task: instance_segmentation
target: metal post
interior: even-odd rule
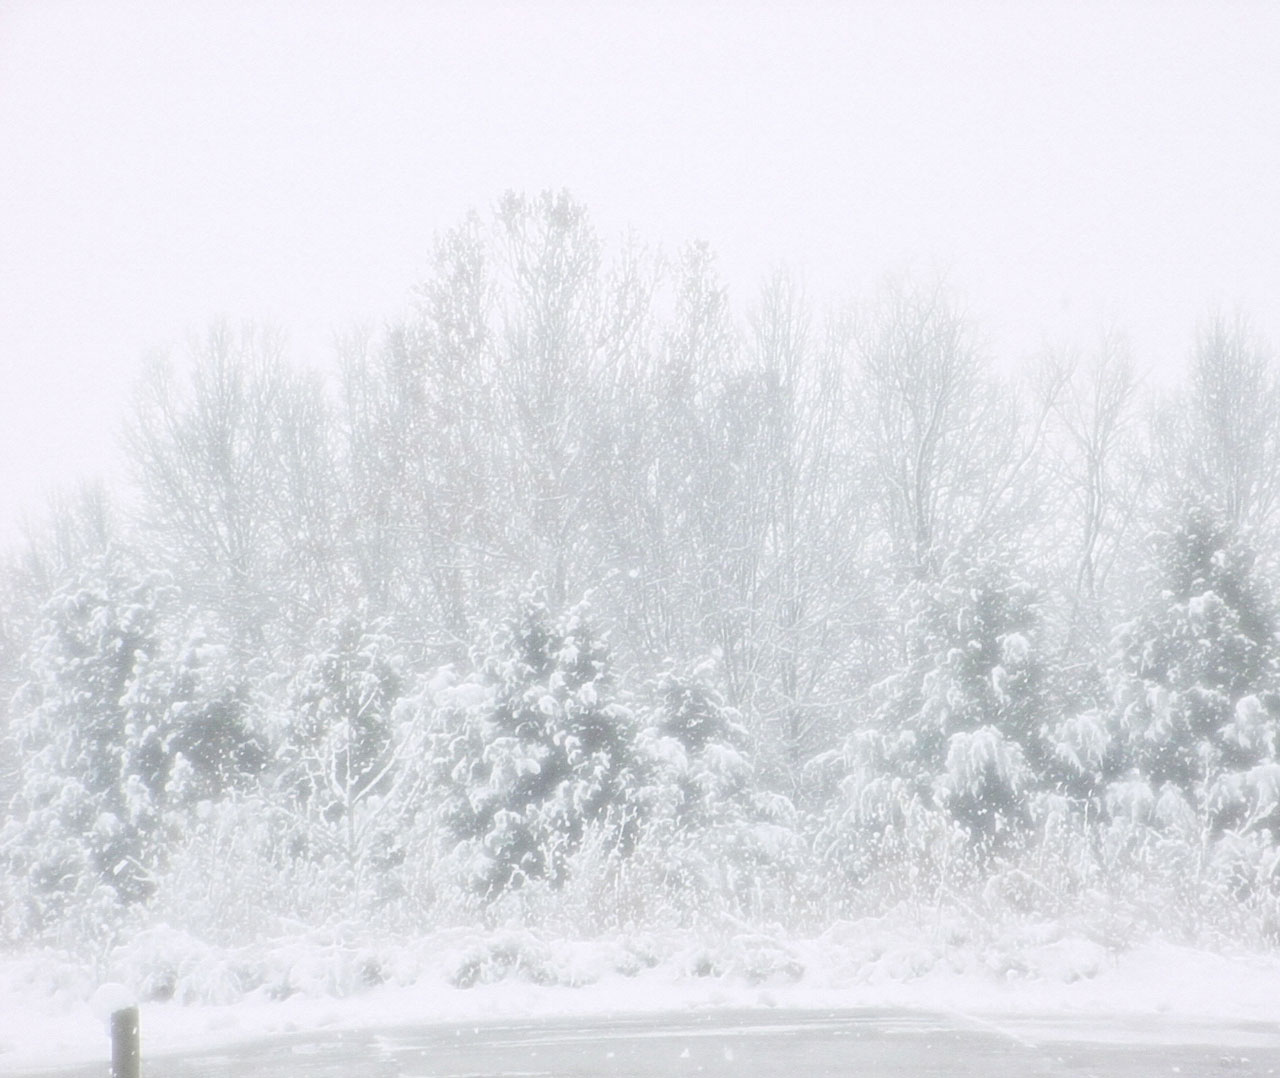
[[[110,1017],[110,1025],[112,1048],[111,1078],[140,1078],[140,1056],[139,1011],[135,1006],[114,1011]]]

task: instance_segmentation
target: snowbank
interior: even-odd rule
[[[45,953],[0,960],[0,1073],[107,1059],[107,1032],[89,1005],[100,980],[120,981],[142,998],[144,1053],[150,1057],[300,1031],[561,1016],[656,1012],[714,1007],[803,1009],[893,1006],[940,1011],[996,1022],[1002,1017],[1052,1022],[1076,1016],[1165,1017],[1156,1028],[1192,1039],[1197,1021],[1272,1021],[1280,987],[1280,958],[1228,956],[1155,942],[1115,955],[1093,940],[1066,935],[1050,926],[1028,926],[994,943],[977,943],[943,930],[924,934],[880,921],[840,923],[816,938],[796,940],[746,932],[709,943],[676,933],[578,941],[547,939],[518,928],[481,934],[472,930],[442,931],[408,944],[312,934],[238,950],[210,948],[174,930],[154,929],[114,952],[99,976]],[[1074,1036],[1106,1036],[1114,1024],[1073,1023]]]

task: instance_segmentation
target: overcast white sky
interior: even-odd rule
[[[1127,329],[1142,363],[1182,362],[1196,319],[1212,306],[1244,307],[1275,340],[1280,318],[1280,3],[767,3],[238,3],[0,0],[0,538],[50,490],[117,466],[116,436],[145,353],[182,350],[184,334],[220,316],[265,318],[286,328],[297,360],[328,363],[333,331],[394,317],[424,270],[433,235],[510,189],[568,188],[585,201],[606,238],[630,229],[658,244],[708,239],[741,304],[774,264],[798,268],[817,297],[865,293],[886,271],[942,269],[969,304],[999,361],[1014,364],[1048,344],[1090,340],[1108,317]]]

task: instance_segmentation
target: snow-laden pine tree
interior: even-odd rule
[[[602,827],[621,843],[629,814],[625,799],[633,760],[633,720],[629,710],[617,702],[607,643],[593,628],[584,602],[558,615],[550,609],[544,589],[535,583],[521,596],[516,612],[493,631],[486,645],[475,655],[475,674],[448,694],[449,703],[436,714],[430,744],[430,767],[438,840],[472,892],[489,897],[541,878],[556,886],[565,882],[569,860],[590,827]]]
[[[118,549],[95,559],[57,589],[44,605],[26,660],[28,679],[15,700],[13,726],[20,750],[22,780],[16,816],[5,832],[4,851],[7,870],[25,881],[27,923],[41,928],[74,903],[92,898],[135,901],[149,894],[157,809],[153,793],[156,770],[138,772],[136,764],[146,758],[147,731],[131,723],[125,698],[139,667],[158,650],[159,609],[166,585],[161,579],[143,573]]]
[[[102,908],[141,901],[151,893],[169,841],[188,807],[211,798],[260,769],[264,748],[250,730],[246,691],[226,651],[197,634],[179,636],[184,620],[168,578],[144,568],[136,557],[115,547],[68,576],[45,603],[27,655],[27,681],[15,700],[13,727],[21,755],[21,785],[14,815],[4,832],[3,853],[8,870],[22,880],[24,921],[34,929],[50,924],[73,906]]]
[[[641,709],[637,750],[639,782],[635,797],[640,823],[639,855],[657,867],[665,888],[682,893],[675,896],[703,905],[723,897],[734,900],[741,915],[766,891],[787,896],[786,873],[795,866],[801,844],[796,831],[796,811],[787,797],[762,790],[749,736],[738,711],[728,706],[714,684],[714,664],[709,661],[683,668],[671,666],[652,684],[649,703]]]
[[[857,845],[937,811],[962,828],[972,841],[988,847],[1025,823],[1046,758],[1045,718],[1048,704],[1040,642],[1040,621],[1035,590],[1018,575],[1014,558],[994,553],[979,557],[949,556],[936,577],[913,581],[902,595],[903,657],[901,668],[876,687],[871,720],[848,739],[840,761],[845,773],[829,830],[834,855],[844,846],[858,864]]]
[[[1225,515],[1200,503],[1181,510],[1174,526],[1157,536],[1155,570],[1147,609],[1118,629],[1111,677],[1113,692],[1112,732],[1118,758],[1115,770],[1125,778],[1114,786],[1109,797],[1115,810],[1130,813],[1137,797],[1160,815],[1201,814],[1215,831],[1275,816],[1280,776],[1276,762],[1277,717],[1280,712],[1280,658],[1276,610],[1245,533]]]
[[[217,801],[231,790],[245,787],[261,773],[267,761],[267,746],[247,672],[222,633],[197,619],[189,628],[180,609],[166,610],[157,650],[138,664],[122,702],[127,711],[129,736],[126,770],[143,775],[153,797],[168,810],[180,811],[203,802]]]

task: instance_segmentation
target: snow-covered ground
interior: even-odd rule
[[[173,1000],[141,1003],[144,1055],[203,1050],[281,1033],[469,1021],[720,1008],[807,1008],[911,1007],[988,1019],[1017,1018],[1020,1023],[1090,1017],[1162,1019],[1142,1026],[1073,1021],[1073,1036],[1134,1036],[1134,1029],[1195,1040],[1197,1028],[1231,1021],[1275,1021],[1280,989],[1280,957],[1225,955],[1153,941],[1118,953],[1048,926],[1029,927],[993,944],[896,930],[879,922],[839,924],[812,940],[785,940],[747,932],[710,945],[674,934],[577,942],[542,938],[524,930],[439,932],[410,944],[358,944],[339,938],[300,937],[238,950],[208,948],[174,932],[155,930],[116,950],[97,975],[43,953],[0,960],[0,1073],[107,1058],[107,1032],[89,1002],[101,981],[118,980],[145,997],[163,983],[174,992]]]

